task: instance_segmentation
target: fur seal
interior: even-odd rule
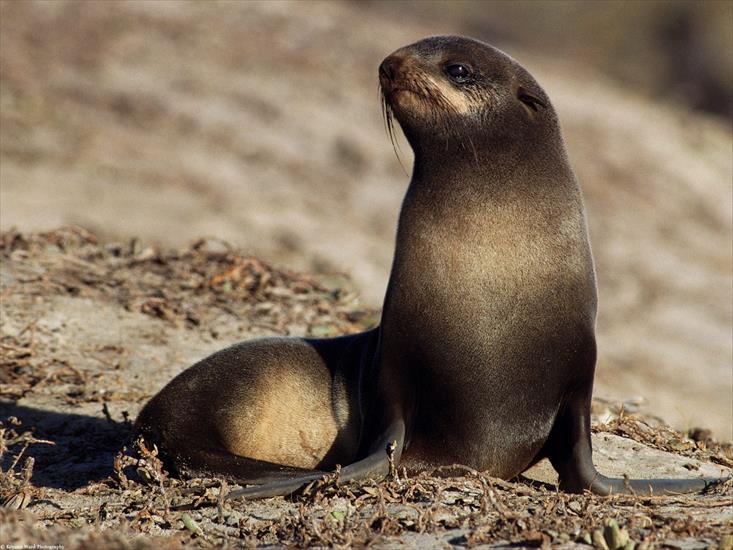
[[[229,494],[251,498],[289,494],[341,463],[341,481],[385,476],[390,465],[385,447],[395,441],[393,459],[412,470],[459,463],[504,479],[513,478],[545,456],[551,460],[564,491],[604,494],[633,491],[638,494],[701,491],[716,479],[623,480],[604,477],[593,466],[590,432],[590,408],[595,366],[596,281],[580,189],[567,158],[556,114],[544,90],[524,68],[504,53],[480,41],[456,36],[430,37],[395,51],[380,64],[379,76],[389,128],[395,117],[415,153],[413,174],[400,212],[395,254],[380,325],[364,333],[332,339],[274,338],[243,342],[213,354],[177,376],[146,405],[136,421],[136,431],[158,445],[169,466],[179,473],[222,475],[253,486]]]

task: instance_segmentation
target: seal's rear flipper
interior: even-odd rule
[[[405,425],[403,419],[399,419],[391,425],[372,447],[369,455],[365,458],[341,469],[338,481],[345,482],[372,478],[381,479],[389,473],[391,459],[395,465],[399,461],[404,444],[405,432]],[[230,499],[237,498],[254,499],[288,495],[297,491],[313,481],[323,478],[324,474],[310,474],[289,479],[277,481],[263,485],[244,488],[232,491],[226,496]],[[393,454],[390,456],[387,449],[392,443],[396,443]],[[244,483],[251,483],[247,479]]]
[[[186,477],[224,477],[234,481],[243,480],[252,484],[264,484],[303,475],[307,473],[318,478],[324,473],[238,456],[222,450],[191,450],[184,456],[178,456],[173,460],[164,460],[165,468],[174,473]]]
[[[700,493],[713,486],[724,482],[731,478],[647,479],[629,479],[609,478],[598,473],[592,462],[590,419],[591,384],[584,389],[576,392],[569,397],[557,418],[544,452],[558,472],[560,479],[560,488],[565,491],[579,493],[588,490],[598,495],[620,494],[657,495],[667,495],[685,493]]]

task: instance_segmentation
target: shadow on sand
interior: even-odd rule
[[[118,451],[126,444],[131,428],[129,424],[86,415],[58,412],[16,405],[12,402],[0,401],[0,420],[4,423],[7,418],[13,416],[21,420],[21,425],[13,428],[18,432],[31,431],[36,438],[53,441],[55,445],[43,444],[31,444],[22,456],[32,456],[35,460],[32,482],[35,486],[60,489],[72,491],[90,483],[113,476],[113,460]],[[2,459],[2,468],[6,472],[23,445],[18,443],[6,451]]]

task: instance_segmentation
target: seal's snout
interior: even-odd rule
[[[388,84],[393,82],[397,76],[399,70],[404,60],[400,57],[395,55],[391,55],[384,59],[379,68],[379,77],[382,84]]]

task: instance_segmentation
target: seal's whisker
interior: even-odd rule
[[[477,170],[480,166],[479,160],[476,148],[470,135],[468,137],[469,143],[471,147],[476,165]]]
[[[394,122],[394,118],[391,106],[390,106],[380,85],[382,114],[386,131],[389,137],[396,157],[404,173],[408,175],[407,171],[403,163],[400,155],[401,151],[398,140],[395,135]]]

